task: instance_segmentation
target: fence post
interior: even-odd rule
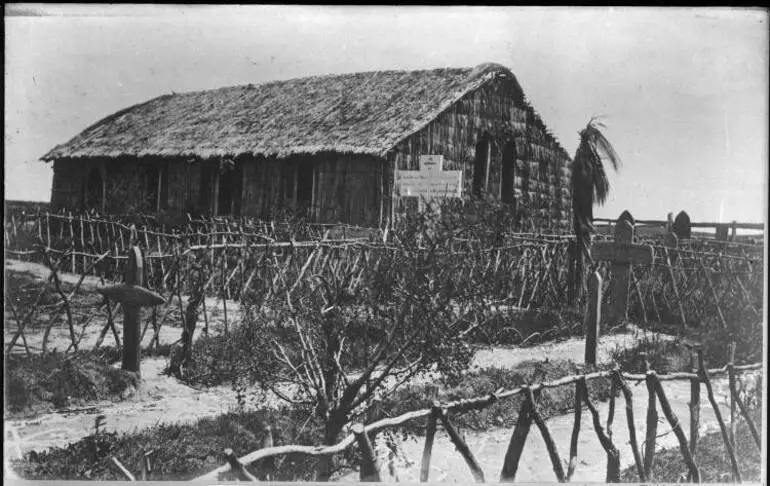
[[[714,395],[712,386],[704,362],[702,350],[698,350],[699,374],[705,386],[708,398],[718,422],[731,464],[732,476],[732,481],[741,482],[741,477],[734,450],[730,441],[729,435]]]
[[[730,390],[735,389],[736,385],[734,370],[735,348],[735,342],[728,343],[728,377]],[[732,392],[730,395],[730,440],[733,447],[737,453],[736,442],[736,404]]]
[[[371,443],[362,424],[357,423],[352,426],[352,431],[355,436],[361,452],[360,479],[361,482],[381,482],[375,456]]]
[[[429,477],[430,465],[432,450],[437,424],[438,418],[441,412],[440,403],[434,401],[427,428],[424,448],[420,468],[420,482],[427,482]]]
[[[646,421],[646,432],[644,458],[644,470],[647,480],[652,480],[653,472],[656,439],[657,435],[657,430],[658,416],[656,408],[656,396],[653,383],[649,374],[649,365],[645,357],[644,366],[644,371],[646,375],[645,381],[648,392],[648,405]]]
[[[691,455],[694,462],[696,459],[697,443],[699,436],[700,408],[700,378],[694,378],[690,380],[691,387],[690,396],[690,447]],[[693,349],[691,353],[691,368],[694,373],[698,373],[697,360],[695,349]]]
[[[601,313],[602,291],[602,278],[597,270],[589,278],[589,295],[587,311],[585,321],[585,335],[586,339],[585,350],[585,365],[596,365],[597,346],[600,329]]]
[[[683,327],[686,327],[686,318],[676,279],[673,270],[671,262],[671,254],[676,259],[677,254],[676,249],[678,246],[678,236],[674,233],[670,233],[665,236],[665,246],[668,248],[664,250],[665,253],[667,270],[672,283],[672,288],[674,292],[678,307],[680,320]],[[674,250],[669,253],[669,248]]]
[[[532,419],[531,412],[533,404],[525,397],[519,412],[514,430],[505,456],[502,470],[500,476],[500,482],[513,482],[516,474],[523,449],[525,443],[531,426]]]

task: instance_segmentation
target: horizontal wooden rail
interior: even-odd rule
[[[714,228],[725,225],[739,229],[743,229],[764,230],[765,226],[763,223],[734,222],[733,221],[720,223],[714,222],[693,222],[689,224],[693,228]],[[643,220],[637,219],[634,221],[636,225],[659,226],[665,227],[669,222],[665,220]],[[593,223],[603,223],[612,224],[616,223],[617,219],[605,218],[594,218]]]

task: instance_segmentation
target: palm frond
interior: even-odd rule
[[[594,203],[604,204],[609,196],[610,185],[604,163],[608,162],[616,172],[621,167],[621,158],[613,146],[601,131],[607,127],[596,117],[592,117],[585,128],[579,132],[580,142],[574,158],[571,179],[573,214],[576,233],[581,241],[586,239],[588,233],[592,231],[593,207]]]

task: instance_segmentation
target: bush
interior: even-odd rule
[[[407,385],[385,399],[371,404],[366,419],[367,423],[389,416],[396,416],[409,411],[431,407],[435,399],[443,403],[488,395],[502,388],[508,390],[531,384],[551,381],[567,376],[591,371],[570,361],[524,362],[515,369],[487,368],[472,372],[457,380],[443,380],[417,385]],[[475,430],[487,430],[494,427],[511,427],[515,425],[523,398],[519,395],[496,403],[482,410],[468,412],[450,418],[457,427]],[[539,410],[543,417],[561,414],[574,409],[575,384],[556,388],[546,389],[536,395]],[[599,378],[588,383],[591,401],[604,401],[610,397],[611,383],[610,378]],[[403,426],[402,430],[405,434],[423,435],[428,420],[412,420]]]
[[[522,310],[518,309],[510,309],[492,315],[489,320],[472,331],[469,335],[471,342],[488,345],[504,345],[531,346],[547,342],[563,339],[582,334],[582,322],[583,316],[576,309],[569,309],[565,307],[559,310],[547,309]]]
[[[8,411],[16,413],[43,408],[48,404],[59,409],[73,404],[96,400],[115,398],[128,388],[137,386],[138,380],[134,374],[112,367],[106,355],[92,352],[83,352],[71,355],[54,352],[50,354],[26,356],[8,355],[6,361],[7,393],[6,397]]]
[[[611,351],[612,361],[620,367],[621,371],[632,373],[643,373],[645,360],[649,363],[650,369],[661,374],[680,371],[690,371],[689,350],[682,344],[680,340],[654,333],[646,333],[631,347],[617,347]]]
[[[25,479],[42,480],[126,480],[110,460],[113,455],[138,476],[141,449],[150,445],[154,452],[151,458],[153,469],[150,480],[189,480],[224,464],[223,450],[230,447],[238,457],[260,448],[265,434],[265,424],[272,427],[274,444],[316,444],[322,441],[322,428],[314,421],[305,422],[310,414],[307,410],[263,410],[249,412],[229,413],[213,418],[205,418],[192,423],[161,425],[130,434],[106,433],[94,434],[64,448],[53,448],[44,452],[26,454],[23,460],[12,462],[13,469]],[[259,478],[264,478],[269,473],[272,480],[307,480],[311,478],[315,458],[304,455],[290,455],[273,459],[260,460],[248,469]]]

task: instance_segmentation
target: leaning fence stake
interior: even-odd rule
[[[582,414],[582,387],[577,383],[575,388],[574,421],[570,444],[570,457],[568,465],[567,481],[570,481],[574,473],[577,463],[578,443]]]
[[[532,405],[530,412],[533,420],[540,431],[542,436],[551,460],[553,469],[559,482],[566,482],[566,478],[560,458],[553,439],[547,426],[538,413],[531,389],[527,388],[525,391],[527,398]]]
[[[369,439],[362,424],[357,423],[352,426],[352,431],[355,436],[361,452],[360,479],[361,482],[381,482],[375,456]]]
[[[500,482],[513,482],[516,474],[525,442],[528,435],[532,420],[531,414],[532,404],[526,397],[522,404],[518,415],[517,420],[504,460],[504,462],[500,477]]]
[[[760,452],[762,451],[761,443],[761,439],[754,423],[749,414],[749,413],[739,395],[734,382],[731,385],[731,394],[738,406],[741,413],[749,428],[753,438]],[[734,373],[734,369],[728,368],[729,373]]]
[[[439,418],[453,443],[463,457],[470,468],[476,482],[484,483],[484,475],[482,470],[473,455],[468,446],[448,419],[443,409],[439,415]]]
[[[698,350],[699,371],[702,380],[706,388],[708,398],[713,410],[719,424],[723,439],[730,459],[732,472],[734,481],[741,482],[741,477],[734,451],[729,439],[729,435],[714,395],[713,391],[704,362],[702,350]]]
[[[245,481],[256,482],[257,478],[247,471],[245,467],[238,459],[235,455],[232,449],[228,448],[224,452],[226,459],[230,466],[232,471],[238,476],[238,480]]]
[[[437,425],[437,421],[441,410],[439,402],[434,402],[431,415],[428,420],[425,442],[420,468],[420,482],[427,482],[429,477],[431,454]]]
[[[116,465],[127,478],[130,481],[136,481],[136,480],[132,473],[114,456],[111,457],[112,462]]]
[[[700,482],[700,475],[698,470],[690,453],[687,441],[681,426],[677,417],[673,411],[665,394],[661,384],[655,372],[653,371],[647,373],[652,382],[664,415],[670,424],[673,431],[679,442],[681,452],[685,462],[689,470],[689,475],[695,483]]]
[[[644,470],[644,466],[638,443],[636,436],[636,430],[633,409],[632,393],[623,379],[619,370],[615,370],[613,377],[624,396],[628,429],[629,429],[629,440],[634,458],[637,471],[641,481],[646,481],[647,477]]]
[[[601,419],[598,412],[589,399],[589,394],[585,378],[579,381],[580,385],[583,389],[584,402],[586,406],[591,414],[595,431],[603,448],[606,452],[608,461],[607,465],[606,482],[611,483],[620,482],[620,471],[619,452],[610,439],[604,431],[601,425]]]

